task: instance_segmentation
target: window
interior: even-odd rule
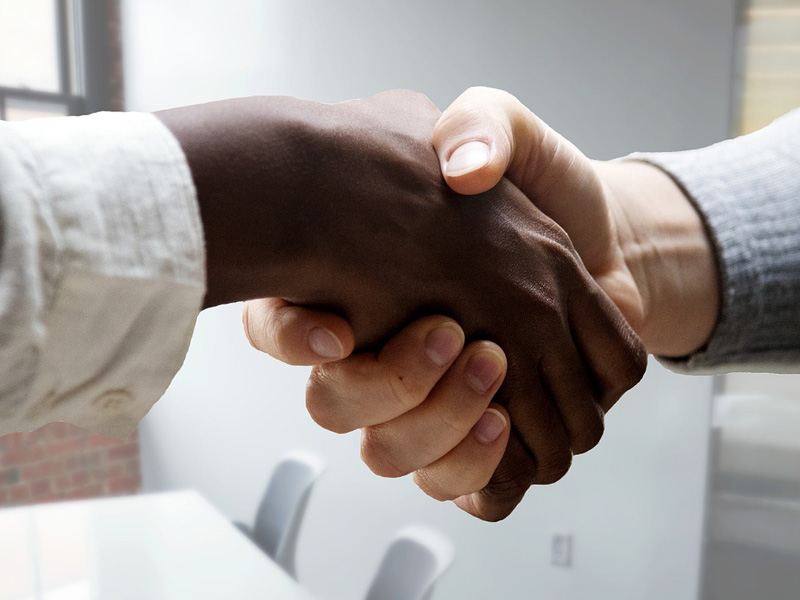
[[[740,48],[741,56],[737,85],[740,92],[739,112],[735,128],[738,133],[748,133],[763,127],[782,114],[800,106],[800,0],[748,0],[743,8],[741,33],[742,43]]]
[[[122,108],[119,26],[119,0],[0,0],[0,119],[17,120],[40,117],[84,114],[101,110],[118,110]]]

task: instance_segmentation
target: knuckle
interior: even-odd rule
[[[489,522],[498,522],[503,520],[511,514],[516,506],[516,504],[512,505],[504,504],[496,506],[485,507],[476,515],[483,520]]]
[[[245,303],[242,313],[242,320],[246,336],[251,346],[258,350],[266,353],[287,364],[302,364],[301,358],[294,355],[298,336],[297,337],[298,313],[288,308],[276,309],[263,302],[258,301]]]
[[[495,483],[490,483],[482,492],[482,501],[476,516],[481,519],[488,522],[498,522],[504,519],[510,515],[522,499],[527,491],[530,487],[530,480],[524,484],[510,488],[502,486],[500,490],[495,490]]]
[[[444,429],[442,437],[451,437],[450,434],[459,440],[463,439],[470,432],[471,427],[460,418],[462,415],[455,411],[446,409],[441,409],[436,412],[438,420]]]
[[[250,346],[258,350],[263,351],[263,349],[259,344],[254,329],[254,319],[252,314],[253,308],[252,302],[245,302],[242,308],[242,312],[241,316],[243,329]]]
[[[615,404],[623,395],[640,382],[646,370],[647,364],[647,359],[646,354],[642,351],[621,367],[621,371],[618,376],[608,381],[602,391],[600,403],[603,408],[607,409]]]
[[[608,385],[601,395],[600,402],[601,406],[606,410],[608,410],[615,405],[622,396],[629,388],[630,386],[620,384],[619,381]]]
[[[264,315],[264,331],[265,345],[268,351],[283,362],[291,365],[302,364],[294,354],[298,338],[297,331],[298,318],[296,312],[289,310],[278,310]]]
[[[329,370],[320,368],[314,368],[311,373],[306,388],[306,408],[313,421],[326,430],[340,434],[347,433],[355,429],[347,420],[340,408],[342,403],[337,400],[337,395],[331,391],[336,384],[334,378]]]
[[[451,500],[461,495],[459,492],[455,494],[446,492],[431,474],[425,469],[414,472],[414,481],[423,493],[437,501],[442,502]]]
[[[492,480],[493,472],[484,473],[477,470],[472,470],[462,475],[457,481],[457,489],[454,491],[453,498],[460,496],[467,495],[487,488]],[[523,495],[529,486],[529,480],[522,490]]]
[[[396,478],[404,476],[410,473],[412,469],[404,468],[396,463],[392,455],[391,449],[382,434],[382,428],[379,426],[366,427],[362,432],[361,445],[361,459],[373,473],[379,476],[387,478]]]
[[[386,96],[408,104],[417,106],[425,110],[435,110],[438,115],[438,109],[430,98],[424,93],[414,90],[403,88],[399,88],[378,94],[378,96]]]
[[[406,380],[413,375],[403,375],[391,372],[387,374],[386,382],[387,394],[392,402],[396,404],[401,414],[407,412],[416,407],[419,403],[416,399],[416,395]]]
[[[572,450],[573,454],[582,454],[596,447],[601,440],[604,433],[604,424],[601,418],[597,422],[584,428],[574,439],[572,443]],[[598,406],[598,410],[602,415],[602,409]]]
[[[646,372],[648,361],[647,353],[643,345],[637,336],[635,340],[631,351],[632,355],[631,360],[627,362],[630,387],[632,387],[640,381]]]
[[[564,477],[571,467],[572,463],[572,453],[568,451],[567,453],[562,452],[537,462],[535,483],[545,485],[555,483]]]
[[[507,91],[500,89],[487,86],[470,86],[462,95],[462,97],[471,99],[478,103],[501,102],[506,102],[510,100],[517,101],[516,97]]]
[[[439,121],[434,132],[434,144],[438,146],[455,136],[465,136],[486,141],[492,129],[491,124],[493,118],[481,105],[453,105],[447,109]],[[464,139],[458,141],[468,141]]]
[[[582,260],[574,248],[572,240],[563,228],[555,222],[547,223],[548,227],[548,234],[550,239],[548,245],[550,251],[553,257],[571,269],[583,272],[584,268]]]
[[[494,504],[498,505],[507,504],[511,501],[519,502],[530,487],[532,483],[532,465],[521,468],[513,468],[501,465],[495,472],[488,484],[483,490],[483,495]]]

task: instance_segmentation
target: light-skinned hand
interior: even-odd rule
[[[472,453],[457,449],[476,441],[487,422],[501,414],[507,430],[509,416],[492,410],[471,411],[454,427],[455,420],[441,418],[441,409],[453,394],[441,389],[462,387],[471,380],[463,366],[475,360],[459,358],[434,387],[424,376],[421,384],[414,386],[413,401],[397,402],[398,377],[403,389],[414,383],[417,370],[399,377],[396,369],[376,368],[385,354],[357,356],[342,363],[327,364],[314,370],[307,395],[312,416],[324,426],[337,432],[364,426],[364,459],[379,474],[397,476],[416,470],[415,479],[426,492],[438,498],[457,498],[456,504],[478,517],[494,521],[509,514],[531,484],[556,482],[569,468],[572,454],[586,451],[596,444],[603,430],[603,414],[642,374],[645,359],[622,317],[609,310],[611,304],[600,291],[580,292],[568,302],[545,291],[572,267],[569,260],[550,274],[541,270],[541,259],[537,260],[538,275],[528,270],[534,264],[518,254],[516,271],[522,285],[540,289],[556,303],[550,306],[573,313],[566,344],[547,330],[544,314],[520,314],[495,306],[501,316],[512,317],[516,326],[527,330],[527,352],[514,351],[513,380],[500,391],[514,427],[499,465],[493,452],[478,452],[485,462],[476,464]],[[288,362],[324,362],[347,356],[353,346],[353,335],[344,319],[271,299],[246,304],[244,321],[254,345]],[[566,241],[552,225],[547,235],[535,242],[545,248]],[[494,240],[512,242],[500,244],[513,253],[514,237],[504,237],[495,221]],[[485,487],[473,487],[485,480],[491,462],[497,467]],[[494,200],[488,197],[471,206],[482,210]],[[499,340],[508,350],[517,340],[514,336]],[[458,318],[472,321],[472,315],[462,312]],[[526,220],[523,210],[514,219]],[[450,429],[450,435],[442,436],[440,431]],[[474,345],[469,345],[464,353],[472,352]],[[430,442],[441,437],[442,444]]]

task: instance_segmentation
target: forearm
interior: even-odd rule
[[[653,174],[625,187],[632,193],[623,194],[633,208],[626,213],[630,221],[652,224],[638,227],[647,244],[653,244],[655,259],[641,279],[651,300],[650,321],[668,336],[671,327],[675,333],[670,337],[687,339],[696,327],[697,341],[706,335],[708,324],[715,321],[707,339],[694,349],[688,344],[671,349],[652,345],[653,351],[675,359],[666,361],[670,368],[697,373],[745,369],[749,371],[795,369],[800,362],[800,220],[800,111],[791,112],[761,131],[700,149],[681,152],[630,155],[624,165],[646,162],[658,168],[638,167],[638,172]],[[664,224],[670,222],[636,199],[649,198],[659,206],[679,207],[682,189],[701,219],[700,224],[688,218],[671,236],[655,235],[653,231],[671,232]],[[684,290],[676,297],[689,300],[665,306],[652,295],[660,289],[682,290],[672,275],[677,272]],[[680,271],[666,269],[658,256],[673,256],[677,249],[695,246],[695,252],[684,256]],[[717,281],[717,304],[707,285]],[[713,263],[716,267],[716,277],[709,274]],[[627,173],[634,173],[635,166],[626,166]],[[654,341],[648,329],[644,337]],[[708,250],[716,262],[708,261]],[[657,182],[671,182],[666,188]]]
[[[177,138],[187,158],[196,188],[203,225],[207,254],[207,293],[203,307],[260,297],[286,296],[293,292],[292,283],[309,278],[304,272],[308,264],[303,259],[310,247],[304,224],[304,213],[298,199],[299,181],[309,177],[311,145],[320,128],[322,105],[284,97],[251,97],[161,111],[155,114]]]
[[[651,165],[636,161],[596,162],[599,174],[609,191],[610,205],[617,228],[617,234],[625,262],[633,277],[642,299],[643,317],[637,331],[649,352],[668,357],[686,356],[703,347],[711,336],[718,317],[720,304],[719,279],[714,251],[701,216],[677,184],[663,171]]]

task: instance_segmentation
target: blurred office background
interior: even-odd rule
[[[646,378],[608,415],[606,435],[597,450],[576,458],[573,469],[558,485],[532,489],[515,514],[499,524],[484,524],[422,495],[409,479],[379,480],[359,460],[359,433],[339,436],[318,429],[304,411],[305,368],[286,367],[250,349],[241,332],[238,305],[203,312],[183,369],[132,439],[117,443],[62,426],[0,440],[0,502],[5,504],[137,491],[196,489],[234,520],[251,521],[270,470],[285,452],[302,447],[324,455],[330,464],[312,496],[298,546],[299,581],[321,599],[361,598],[386,544],[396,530],[411,522],[433,525],[455,542],[457,561],[438,586],[434,598],[614,598],[618,600],[798,598],[800,583],[800,378],[786,375],[739,375],[714,378],[677,376],[652,361]],[[469,85],[487,85],[509,90],[593,158],[612,158],[637,150],[675,150],[701,146],[757,128],[800,103],[800,0],[606,0],[492,0],[409,0],[401,4],[379,0],[140,0],[104,1],[0,0],[0,116],[8,119],[106,109],[151,110],[242,95],[283,94],[333,102],[403,86],[426,93],[442,109]],[[76,490],[73,479],[95,487]]]

